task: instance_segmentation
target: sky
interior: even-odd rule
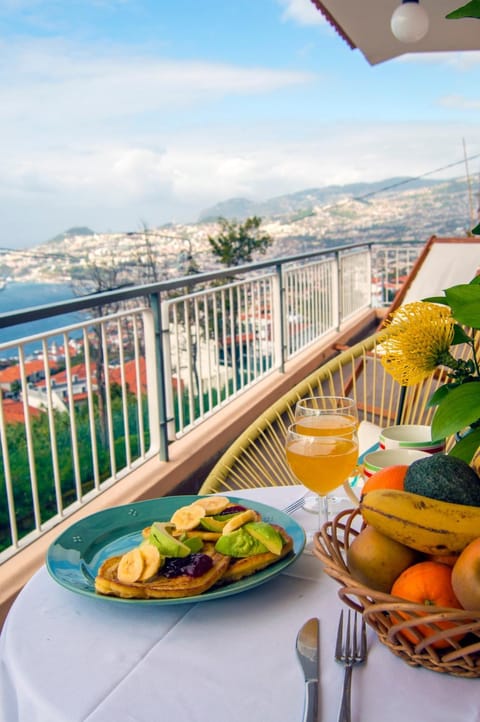
[[[135,231],[168,223],[194,223],[205,209],[233,197],[262,200],[315,187],[427,174],[436,179],[463,175],[464,152],[471,158],[480,153],[478,70],[480,53],[409,55],[371,67],[359,50],[352,51],[307,0],[0,0],[0,248],[26,248],[41,243],[73,226],[87,226],[97,232]],[[471,163],[470,173],[479,174],[480,160]]]

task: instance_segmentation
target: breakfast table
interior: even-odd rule
[[[296,635],[307,618],[318,617],[320,624],[320,687],[319,720],[334,722],[337,718],[343,678],[343,667],[334,660],[335,635],[341,604],[337,594],[338,584],[323,572],[320,560],[303,551],[287,569],[258,586],[224,597],[201,602],[151,606],[115,603],[104,597],[91,598],[60,586],[43,566],[24,588],[11,608],[0,637],[0,722],[181,722],[265,722],[291,722],[303,719],[304,679],[295,652]],[[409,666],[383,646],[369,628],[367,662],[354,668],[352,690],[352,720],[368,722],[452,722],[459,721],[480,722],[480,680],[455,677]],[[234,496],[261,502],[280,510],[304,492],[302,486],[237,491]],[[316,516],[300,508],[292,517],[307,530],[315,528]]]

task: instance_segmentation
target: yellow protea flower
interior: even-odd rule
[[[447,361],[452,359],[449,349],[453,339],[455,322],[449,307],[435,303],[419,301],[406,304],[393,313],[387,322],[388,334],[381,344],[383,353],[381,361],[383,366],[396,381],[405,386],[414,385],[430,375],[434,369],[441,365],[449,365]]]

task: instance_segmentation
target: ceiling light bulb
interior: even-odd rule
[[[419,4],[419,0],[402,0],[402,4],[397,7],[393,13],[391,19],[391,29],[394,36],[403,43],[412,43],[417,42],[425,36],[429,27],[429,21],[428,16],[423,6]]]

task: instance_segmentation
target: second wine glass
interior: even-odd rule
[[[357,434],[358,426],[358,415],[356,403],[352,398],[345,396],[328,395],[326,396],[313,396],[300,399],[297,403],[295,409],[295,421],[298,433],[321,436],[353,436]],[[305,510],[318,513],[318,495],[312,494],[306,497],[304,501]],[[328,497],[331,504],[338,503],[339,497]]]

